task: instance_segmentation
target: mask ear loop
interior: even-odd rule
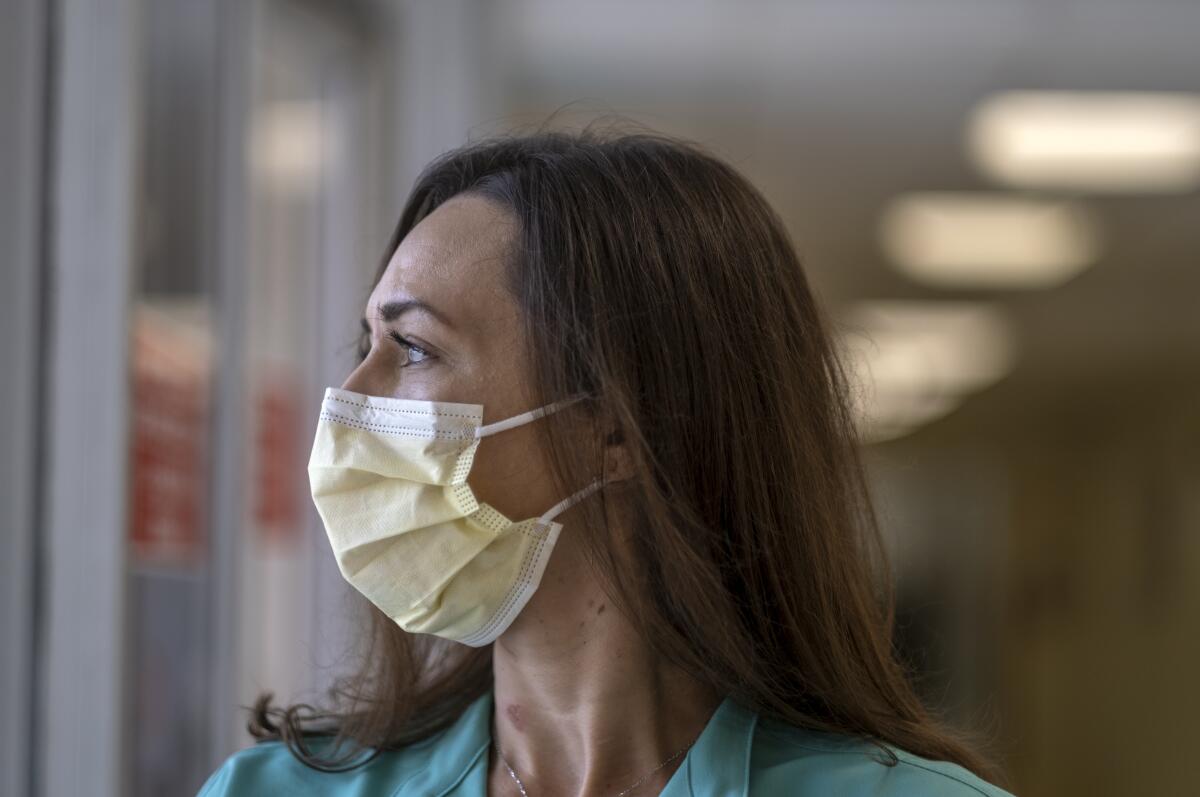
[[[478,439],[522,425],[562,409],[586,398],[586,393],[577,395],[488,425],[476,427],[474,431],[474,438]],[[535,525],[542,528],[549,526],[553,518],[570,507],[602,488],[607,482],[598,476],[591,483],[547,510],[537,521]]]
[[[588,485],[546,511],[537,521],[536,525],[542,527],[549,525],[553,518],[572,506],[600,489],[605,485],[605,481],[598,477]]]
[[[496,422],[474,428],[473,438],[478,439],[525,424],[544,416],[560,410],[585,398],[585,393],[563,400]]]

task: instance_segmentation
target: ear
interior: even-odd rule
[[[611,429],[604,439],[605,474],[608,480],[612,482],[624,481],[632,478],[634,474],[633,461],[621,429]]]

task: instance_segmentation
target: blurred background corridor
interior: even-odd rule
[[[242,708],[267,688],[286,700],[319,701],[353,644],[353,606],[309,497],[305,469],[322,388],[340,383],[352,364],[360,310],[409,186],[431,157],[468,141],[550,124],[573,129],[610,114],[700,142],[747,175],[782,214],[859,377],[859,411],[878,508],[897,575],[897,639],[927,702],[959,726],[985,735],[1021,797],[1196,794],[1200,766],[1200,454],[1200,3],[1193,0],[309,0],[7,0],[0,32],[0,264],[0,368],[6,412],[0,416],[0,795],[191,795],[226,755],[250,742]]]

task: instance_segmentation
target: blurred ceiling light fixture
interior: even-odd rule
[[[1081,204],[1071,201],[1019,197],[985,192],[919,192],[896,197],[885,208],[880,221],[880,235],[884,251],[901,272],[922,283],[945,288],[1045,288],[1062,283],[1087,267],[1098,255],[1100,245],[1099,226]]]
[[[256,176],[285,192],[308,193],[315,190],[322,166],[323,151],[322,144],[323,129],[321,105],[315,101],[296,100],[271,102],[257,110],[254,118],[251,143],[251,163]]]
[[[997,94],[982,101],[971,113],[967,134],[967,151],[979,168],[993,179],[1012,186],[1069,189],[1099,192],[1186,192],[1200,186],[1200,95],[1162,92],[1072,92],[1011,91]]]
[[[840,338],[854,381],[854,403],[862,434],[866,442],[880,442],[904,435],[953,411],[967,395],[997,382],[1011,370],[1015,356],[1011,328],[1002,313],[989,305],[973,302],[935,302],[876,300],[858,303],[846,314]]]

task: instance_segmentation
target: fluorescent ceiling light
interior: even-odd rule
[[[1012,91],[991,96],[975,108],[968,123],[967,142],[969,155],[981,170],[995,180],[1014,186],[1073,189],[1097,192],[1184,192],[1200,186],[1200,95],[1156,92],[1054,92]]]
[[[859,303],[847,314],[840,340],[855,382],[855,409],[864,438],[872,443],[898,437],[953,411],[966,396],[998,381],[1010,371],[1016,355],[1010,327],[1000,311],[986,304],[971,302],[920,302],[879,300]]]
[[[315,101],[298,100],[273,102],[256,109],[253,123],[250,154],[254,174],[282,192],[307,194],[315,191],[324,162],[323,135],[329,132],[323,122],[321,104]]]
[[[1099,253],[1098,226],[1084,207],[1074,201],[1027,198],[983,192],[924,192],[904,195],[891,201],[882,212],[880,231],[883,248],[896,267],[914,280],[937,287],[960,288],[1045,288],[1064,282],[1087,267]]]

